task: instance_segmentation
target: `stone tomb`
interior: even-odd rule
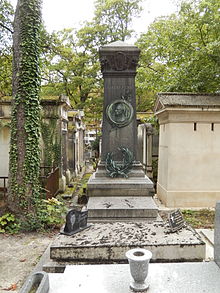
[[[93,224],[87,229],[72,236],[58,235],[50,247],[50,257],[52,262],[45,266],[45,271],[56,271],[65,267],[66,264],[73,263],[97,263],[126,262],[125,252],[130,249],[138,247],[150,250],[153,254],[152,261],[156,262],[203,261],[205,258],[205,244],[194,230],[188,226],[175,233],[171,233],[169,228],[161,221],[156,221],[152,222],[125,222],[97,223]]]
[[[220,179],[219,181],[220,165],[219,147],[220,145],[220,94],[171,93],[159,93],[156,101],[155,110],[160,125],[158,173],[157,194],[160,200],[168,207],[192,207],[215,207],[216,201],[220,200]]]
[[[113,205],[115,207],[120,201],[112,199],[119,197],[126,197],[136,202],[138,206],[142,205],[142,209],[145,214],[145,219],[156,219],[157,215],[157,208],[152,198],[154,194],[154,189],[152,181],[145,175],[137,153],[137,133],[136,112],[135,83],[136,67],[138,63],[140,51],[136,46],[131,45],[118,41],[100,48],[100,56],[101,68],[104,80],[104,94],[103,115],[102,140],[101,161],[98,166],[98,170],[90,177],[87,187],[89,199],[88,207],[89,211],[89,218],[92,220],[98,218],[111,218],[113,214],[115,219],[123,219],[127,210],[131,211],[131,206],[121,205],[116,214],[112,209]],[[132,218],[139,217],[139,210],[134,206],[132,213]],[[98,201],[103,202],[103,197],[109,205],[96,208]],[[139,201],[138,197],[150,197],[145,201]],[[153,212],[150,211],[153,206]]]
[[[147,291],[149,293],[189,293],[187,292],[196,293],[200,292],[207,293],[219,293],[220,283],[220,264],[219,260],[220,252],[220,239],[219,235],[220,225],[220,202],[218,202],[216,206],[214,246],[214,261],[206,262],[165,263],[150,263],[149,268],[148,280],[150,285]],[[50,289],[50,293],[67,292],[85,293],[89,292],[112,293],[129,293],[133,292],[129,287],[130,279],[129,264],[111,264],[109,265],[74,265],[66,267],[64,274],[56,274],[50,273],[49,276],[51,286]],[[173,243],[174,244],[177,238],[180,245],[184,228],[180,232],[171,234]],[[188,234],[188,241],[192,240],[196,234],[189,228],[192,232],[191,236]],[[152,247],[147,247],[148,249],[152,251]],[[175,249],[173,246],[172,250],[175,254]],[[153,241],[158,241],[155,237]],[[169,242],[169,239],[163,241]],[[135,247],[139,246],[138,242]],[[156,255],[154,251],[152,255]]]
[[[215,261],[205,262],[166,263],[150,263],[149,270],[148,279],[150,286],[147,292],[150,293],[189,293],[187,292],[196,293],[200,292],[209,293],[219,293],[220,283],[220,265],[219,261],[220,249],[220,239],[219,235],[220,223],[220,202],[218,202],[216,206],[214,248]],[[129,287],[130,279],[129,264],[112,264],[96,265],[68,265],[63,273],[49,273],[50,293],[68,292],[85,293],[91,292],[104,293],[130,293],[132,292]],[[179,233],[171,234],[175,237],[181,238]],[[23,287],[24,288],[28,282],[31,282],[29,277]],[[192,236],[188,235],[189,240]],[[196,234],[194,233],[192,229],[192,235]],[[134,243],[138,246],[139,243]]]

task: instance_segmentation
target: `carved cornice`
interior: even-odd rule
[[[128,52],[117,51],[113,52],[102,52],[102,54],[100,54],[100,58],[101,68],[102,73],[119,73],[127,72],[136,73],[136,69],[138,64],[139,56],[139,51],[132,52]]]

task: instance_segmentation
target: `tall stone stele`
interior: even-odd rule
[[[145,175],[141,164],[138,160],[137,147],[137,134],[136,111],[135,77],[140,51],[136,46],[127,44],[121,41],[117,41],[108,45],[101,47],[99,52],[100,54],[101,69],[104,79],[104,93],[103,116],[102,137],[101,160],[97,170],[91,177],[88,183],[88,193],[89,197],[98,196],[106,197],[119,196],[151,196],[153,193],[153,183]]]

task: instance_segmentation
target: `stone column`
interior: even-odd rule
[[[101,68],[104,79],[104,92],[103,115],[102,138],[102,142],[101,161],[95,174],[88,182],[88,196],[110,196],[139,195],[144,196],[153,194],[153,183],[145,175],[142,164],[137,159],[138,142],[137,137],[136,108],[135,85],[135,81],[136,69],[139,58],[140,50],[135,46],[118,41],[100,48],[100,58]]]
[[[141,163],[137,158],[138,145],[137,136],[136,110],[135,81],[136,69],[139,57],[140,51],[136,46],[131,45],[118,41],[100,48],[100,55],[101,69],[104,80],[103,126],[102,129],[102,140],[101,161],[96,172],[90,178],[87,185],[87,193],[89,197],[88,207],[90,219],[95,220],[101,219],[108,221],[109,219],[126,220],[134,218],[151,219],[157,218],[157,208],[152,198],[154,192],[153,183],[145,174]]]
[[[147,144],[146,148],[147,152],[146,157],[146,167],[147,175],[149,178],[153,178],[152,158],[153,152],[152,153],[153,142],[153,128],[151,124],[149,123],[147,123],[145,124],[146,128]]]
[[[126,43],[118,41],[109,45],[104,46],[100,48],[100,55],[101,69],[104,80],[104,95],[103,116],[102,139],[102,145],[101,162],[104,162],[108,153],[113,151],[115,160],[122,161],[120,150],[119,152],[118,147],[126,147],[133,153],[135,160],[137,156],[137,135],[136,112],[135,78],[137,65],[139,58],[140,50],[135,46],[126,44]]]

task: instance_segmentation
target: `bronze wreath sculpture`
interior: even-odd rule
[[[113,153],[111,152],[107,154],[105,165],[106,169],[108,175],[113,178],[122,176],[120,177],[128,178],[128,174],[132,168],[133,163],[134,159],[133,153],[127,148],[123,147],[121,147],[118,149],[122,152],[123,158],[123,162],[121,163],[116,163],[113,159]]]

